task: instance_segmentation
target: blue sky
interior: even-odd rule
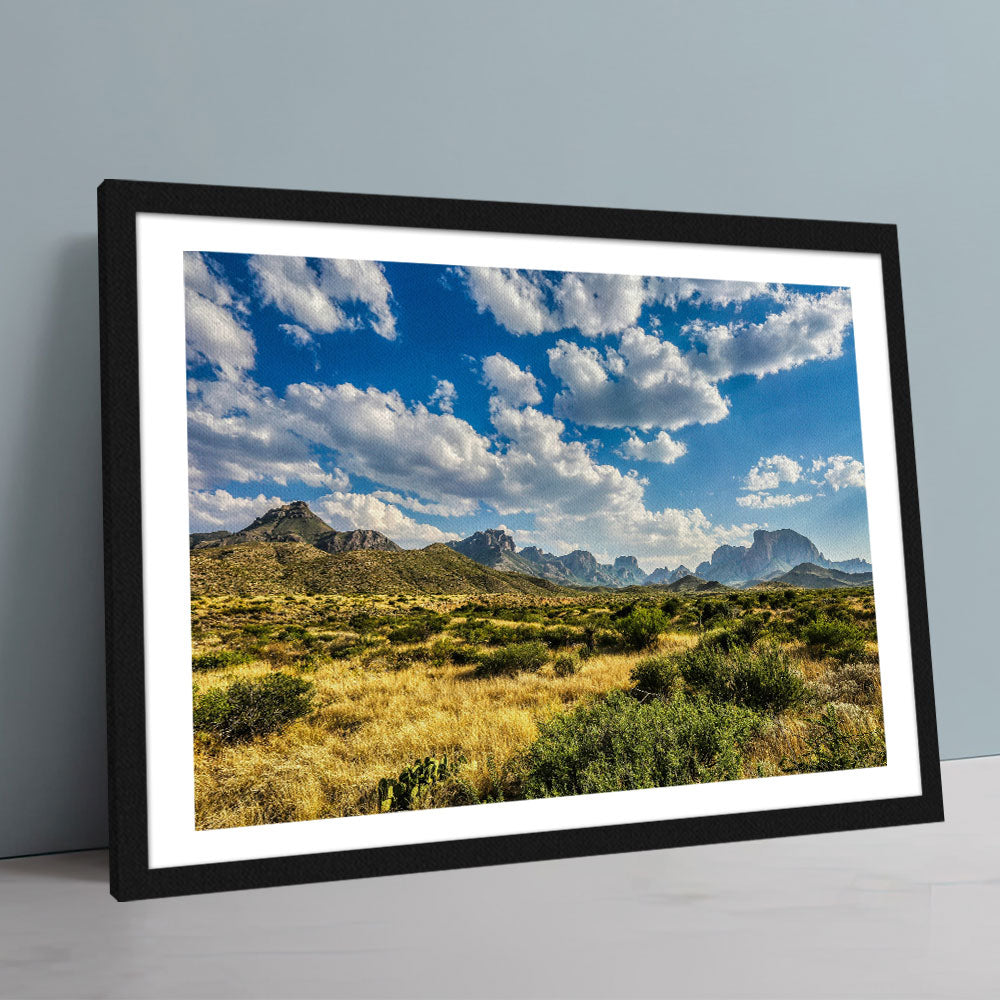
[[[305,498],[334,528],[376,528],[406,547],[418,547],[502,524],[521,546],[535,544],[557,554],[585,547],[605,561],[619,554],[636,554],[644,568],[697,564],[721,544],[747,544],[755,527],[791,527],[809,536],[832,559],[869,555],[855,357],[847,289],[692,280],[207,253],[185,254],[191,514],[192,530],[238,529],[276,503]]]

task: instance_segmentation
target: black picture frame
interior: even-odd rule
[[[943,814],[896,227],[892,225],[425,198],[108,180],[98,190],[100,287],[111,893],[123,900],[521,862],[940,821]],[[403,227],[867,253],[881,257],[891,379],[922,794],[911,797],[459,840],[154,869],[148,865],[143,597],[141,469],[136,214],[150,213]]]

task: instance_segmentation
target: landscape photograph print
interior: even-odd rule
[[[850,288],[672,277],[206,252],[184,253],[189,489],[193,745],[196,829],[207,830],[729,781],[748,781],[887,765]]]

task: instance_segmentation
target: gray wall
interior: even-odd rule
[[[942,754],[950,758],[1000,752],[995,710],[1000,698],[989,571],[997,553],[996,373],[1000,352],[989,296],[997,273],[996,127],[998,7],[982,3],[610,3],[380,3],[274,2],[54,3],[4,3],[0,41],[4,207],[0,229],[0,296],[4,305],[0,375],[0,681],[0,855],[61,850],[105,844],[99,416],[95,188],[104,177],[254,185],[894,222],[899,224]]]

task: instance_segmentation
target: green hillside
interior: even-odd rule
[[[420,550],[397,551],[361,550],[330,554],[302,542],[249,542],[239,545],[192,550],[191,556],[191,595],[226,595],[249,596],[303,592],[359,594],[389,593],[512,594],[553,594],[565,589],[546,580],[489,569],[439,543]]]

